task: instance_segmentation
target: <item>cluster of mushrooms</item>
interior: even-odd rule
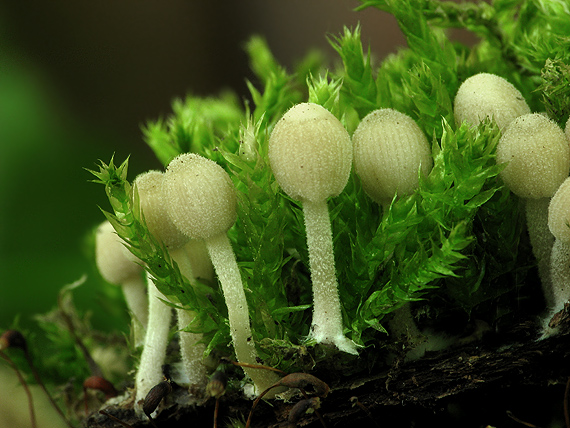
[[[547,310],[543,319],[542,338],[555,334],[557,329],[549,326],[552,316],[561,311],[570,298],[570,118],[566,124],[564,131],[543,113],[531,113],[521,93],[505,79],[491,74],[482,73],[471,77],[462,84],[455,98],[455,115],[457,123],[465,121],[475,124],[486,118],[493,118],[503,133],[497,146],[496,159],[498,164],[506,164],[500,175],[506,186],[524,202],[529,237],[538,268]]]
[[[430,145],[424,133],[411,117],[392,109],[379,109],[364,117],[351,138],[341,122],[321,105],[302,102],[288,110],[276,124],[269,138],[269,161],[275,179],[284,192],[303,206],[313,294],[313,314],[310,337],[318,343],[333,346],[346,353],[358,355],[358,346],[344,335],[327,200],[340,194],[346,186],[353,165],[366,193],[386,211],[394,197],[409,194],[417,188],[420,176],[429,174],[433,164]],[[532,114],[520,92],[503,78],[483,73],[468,78],[458,91],[455,101],[455,116],[458,124],[466,121],[474,125],[488,118],[495,121],[503,133],[497,148],[497,163],[507,163],[500,176],[512,192],[525,200],[529,233],[539,267],[550,316],[561,309],[570,297],[570,143],[559,126],[542,114]],[[227,306],[232,341],[237,360],[246,365],[257,364],[257,354],[252,336],[247,302],[239,269],[227,233],[236,220],[237,196],[231,178],[221,166],[197,154],[187,153],[172,159],[165,172],[151,171],[136,177],[133,187],[139,196],[141,213],[151,234],[162,243],[190,283],[199,279],[218,280]],[[173,309],[160,300],[168,300],[143,273],[143,267],[126,248],[107,221],[100,226],[97,235],[97,263],[102,276],[110,283],[121,284],[133,319],[134,330],[144,345],[136,378],[136,403],[140,403],[151,388],[161,381]],[[181,357],[189,385],[204,385],[208,373],[203,360],[204,350],[200,335],[184,331],[196,314],[177,308]],[[243,367],[259,393],[274,384],[277,379],[275,372]],[[416,328],[405,305],[389,326],[394,333]],[[546,322],[544,334],[552,334]]]

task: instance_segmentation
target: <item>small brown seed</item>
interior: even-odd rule
[[[172,391],[172,387],[170,382],[165,380],[156,385],[149,391],[144,400],[143,409],[144,413],[151,419],[151,415],[156,409],[162,400],[164,398]]]

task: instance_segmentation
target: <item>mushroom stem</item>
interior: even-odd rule
[[[566,178],[555,193],[550,202],[548,210],[548,227],[555,239],[551,252],[551,272],[551,277],[550,300],[546,316],[543,320],[543,324],[542,339],[558,333],[558,329],[556,325],[551,326],[551,321],[555,315],[563,309],[570,298],[570,178]]]
[[[221,285],[228,311],[230,329],[236,355],[238,361],[250,364],[257,363],[255,347],[250,327],[248,307],[239,270],[227,233],[235,222],[237,214],[237,193],[229,175],[216,163],[199,155],[189,153],[183,154],[172,160],[167,169],[165,183],[167,210],[172,221],[181,233],[192,239],[204,241]],[[261,391],[276,382],[277,376],[273,373],[244,369],[254,382],[257,389]]]
[[[548,226],[548,209],[551,198],[546,196],[545,198],[527,199],[525,208],[528,233],[533,253],[537,261],[537,265],[545,300],[547,307],[552,307],[555,303],[554,292],[552,288],[552,282],[550,264],[552,248],[555,239]]]
[[[177,265],[182,275],[193,285],[196,277],[213,280],[213,270],[204,243],[197,240],[191,240],[177,229],[171,220],[165,206],[163,191],[164,174],[158,171],[149,171],[138,176],[135,181],[135,187],[138,193],[141,206],[141,211],[150,232],[154,237],[163,243],[172,259]],[[182,309],[177,309],[181,356],[187,378],[190,386],[205,384],[207,378],[206,373],[206,368],[203,363],[204,346],[196,344],[201,340],[201,335],[190,333],[183,330],[196,318],[193,312]],[[168,326],[171,320],[171,313],[168,313],[168,317],[164,321]]]
[[[182,361],[188,380],[189,386],[204,384],[207,378],[207,372],[206,367],[203,362],[205,347],[204,343],[199,343],[203,336],[199,334],[183,331],[194,319],[197,316],[195,312],[183,309],[176,309],[178,321],[180,349]],[[207,257],[207,252],[201,241],[191,240],[182,247],[169,251],[170,256],[177,264],[181,272],[190,282],[194,282],[199,275],[208,279],[213,279],[213,274],[209,258],[205,264],[201,252],[205,252]]]
[[[327,343],[336,345],[341,351],[357,355],[355,344],[344,336],[343,331],[342,316],[335,269],[331,226],[328,208],[326,200],[312,201],[303,199],[303,208],[307,240],[307,245],[309,249],[309,261],[313,293],[313,316],[311,330],[311,336],[319,343]]]
[[[397,309],[393,313],[393,318],[389,321],[390,333],[392,334],[397,338],[409,338],[412,345],[416,345],[421,341],[422,335],[413,318],[411,310],[411,306],[409,302],[406,302],[403,306]]]
[[[132,311],[132,315],[133,321],[140,323],[140,328],[144,329],[146,327],[148,320],[148,314],[146,307],[148,306],[146,292],[144,291],[144,287],[141,274],[141,278],[137,277],[133,277],[128,279],[123,282],[122,287],[123,294],[128,308]]]
[[[281,189],[292,198],[302,203],[304,215],[314,300],[314,312],[310,335],[319,343],[337,346],[341,351],[357,355],[356,344],[344,337],[338,286],[335,269],[330,220],[327,203],[328,198],[338,196],[345,188],[350,174],[352,159],[352,144],[348,133],[341,122],[331,113],[322,106],[311,103],[302,103],[294,106],[285,113],[275,126],[270,137],[268,154],[274,176]]]
[[[185,371],[188,376],[188,382],[190,386],[204,384],[204,379],[207,379],[207,374],[206,367],[203,362],[204,354],[206,348],[204,344],[199,342],[203,339],[203,335],[180,330],[179,337],[182,361]],[[194,312],[181,309],[177,309],[178,325],[179,329],[183,329],[193,321],[196,315]]]
[[[225,301],[232,303],[227,305],[230,331],[237,359],[240,363],[253,364],[258,364],[257,357],[250,325],[248,306],[239,269],[227,233],[222,233],[206,240],[206,244],[210,257],[223,291]],[[244,371],[253,381],[259,393],[275,383],[275,373],[264,370],[248,368],[244,367]]]
[[[109,221],[105,221],[97,228],[95,248],[95,255],[97,267],[102,277],[111,284],[120,285],[131,316],[134,341],[136,345],[140,345],[147,325],[148,313],[148,305],[146,293],[147,285],[144,279],[144,275],[140,260],[130,253],[125,244],[117,234]]]
[[[167,300],[163,294],[158,290],[154,284],[150,275],[147,275],[148,283],[148,290],[149,312],[148,326],[154,326],[146,329],[145,342],[141,356],[135,382],[136,388],[136,396],[135,403],[136,405],[145,398],[150,389],[163,380],[162,366],[164,363],[170,327],[169,321],[172,316],[172,312],[171,307],[165,304],[162,300]]]
[[[550,306],[555,313],[563,309],[565,303],[570,300],[570,242],[565,241],[557,238],[552,248],[551,258],[552,266],[552,282],[554,285],[552,288],[552,303]]]

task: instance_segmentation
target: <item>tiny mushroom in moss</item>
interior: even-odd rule
[[[334,260],[331,224],[328,210],[327,199],[339,195],[347,185],[352,163],[352,145],[349,135],[339,120],[331,113],[321,106],[313,103],[300,103],[289,109],[274,127],[269,140],[269,160],[274,175],[282,190],[292,198],[302,203],[307,239],[314,302],[311,335],[318,343],[335,345],[339,350],[352,354],[357,354],[356,344],[344,336],[341,309]]]
[[[555,303],[550,276],[550,261],[554,238],[548,227],[548,207],[551,198],[570,173],[570,148],[564,133],[558,125],[541,114],[526,114],[515,119],[500,138],[497,148],[496,158],[498,164],[507,163],[499,175],[513,193],[525,200],[528,231],[534,254],[537,260],[545,299],[548,307],[552,307]]]
[[[473,125],[477,125],[487,118],[494,120],[503,132],[515,118],[531,112],[521,92],[504,78],[493,74],[485,73],[480,73],[470,77],[463,82],[456,95],[454,102],[454,116],[458,125],[465,121]]]
[[[142,216],[151,234],[164,245],[173,261],[177,263],[181,273],[192,283],[198,277],[211,280],[213,276],[213,269],[210,262],[203,242],[190,239],[184,235],[175,227],[168,214],[163,199],[163,190],[164,174],[159,171],[149,171],[138,176],[134,182],[134,188],[138,194]],[[155,340],[154,344],[149,343],[150,350],[146,351],[146,342],[141,357],[141,361],[137,375],[137,401],[144,398],[148,391],[162,379],[161,367],[165,357],[153,351],[166,349],[171,318],[171,309],[157,298],[148,307],[155,322],[149,329],[159,329],[168,333],[160,336],[149,333],[149,341]],[[204,344],[200,343],[201,335],[183,331],[194,319],[197,314],[183,309],[177,309],[180,345],[180,350],[185,374],[190,385],[206,384],[206,368],[203,363]],[[149,280],[149,290],[160,298],[164,298]]]
[[[360,177],[364,191],[386,211],[394,197],[411,194],[418,188],[420,174],[426,176],[431,170],[433,163],[430,146],[426,136],[413,119],[401,112],[388,108],[374,111],[363,118],[353,135],[354,155],[354,163],[356,174]]]
[[[117,234],[109,221],[104,221],[97,229],[95,239],[95,255],[97,267],[102,277],[109,283],[121,286],[129,310],[131,314],[135,336],[135,342],[139,342],[138,336],[143,332],[147,325],[148,317],[148,304],[142,262],[126,248],[125,244]]]
[[[412,118],[403,113],[387,108],[374,111],[364,117],[353,134],[354,156],[354,162],[355,170],[361,181],[364,190],[373,200],[382,205],[386,214],[394,197],[408,195],[414,192],[419,185],[419,177],[428,175],[433,165],[430,146],[424,133]],[[412,347],[416,346],[422,337],[411,315],[410,304],[406,304],[395,311],[394,316],[390,323],[390,331],[397,337],[406,337]]]
[[[570,300],[570,178],[567,178],[552,197],[549,207],[548,216],[548,226],[555,238],[551,256],[552,303],[546,316],[543,331],[546,336],[556,332],[557,328],[551,329],[548,324],[553,315],[560,311],[564,308],[564,304]]]
[[[187,153],[179,156],[172,160],[167,168],[164,185],[167,209],[173,222],[180,231],[189,238],[204,241],[222,289],[228,310],[229,326],[236,356],[239,362],[249,364],[257,364],[257,354],[251,330],[248,306],[239,269],[227,232],[234,223],[237,215],[237,194],[229,175],[215,162],[195,154]],[[244,370],[253,381],[257,390],[262,391],[275,382],[276,376],[274,372],[245,367]]]

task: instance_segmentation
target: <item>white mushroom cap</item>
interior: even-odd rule
[[[551,232],[555,237],[557,239],[570,244],[570,178],[567,178],[555,193],[550,202],[548,213],[548,225]]]
[[[159,171],[148,171],[136,177],[133,184],[139,196],[141,210],[150,233],[157,239],[161,241],[168,249],[176,249],[181,247],[189,241],[189,238],[178,230],[170,218],[164,202],[163,191],[164,174]]]
[[[363,119],[353,134],[354,156],[355,170],[361,179],[363,187],[367,194],[377,202],[382,204],[389,203],[395,194],[402,195],[409,194],[417,188],[419,180],[418,171],[427,176],[433,164],[429,142],[423,132],[411,117],[392,109],[381,109],[372,112]]]
[[[497,147],[496,159],[498,164],[509,162],[500,175],[512,192],[523,198],[538,198],[551,197],[556,191],[562,182],[568,177],[570,169],[570,148],[564,133],[558,125],[541,114],[526,114],[515,119],[502,136]]]
[[[505,79],[499,76],[487,73],[480,73],[470,77],[463,82],[456,95],[454,103],[454,110],[455,120],[458,125],[465,121],[475,126],[487,118],[493,118],[502,131],[517,117],[531,112],[520,91]]]
[[[570,144],[570,116],[565,125],[565,130],[564,130],[566,137]]]
[[[289,109],[277,123],[272,132],[269,141],[269,158],[272,170],[278,183],[285,193],[294,199],[301,200],[320,201],[340,194],[348,182],[352,161],[352,148],[349,134],[338,119],[322,106],[311,103],[300,103]]]
[[[133,255],[125,246],[123,241],[116,233],[112,225],[108,221],[104,221],[98,228],[96,232],[96,242],[95,247],[96,265],[102,277],[108,282],[115,285],[121,285],[133,277],[141,275],[143,269],[138,258]]]
[[[237,215],[237,194],[234,186],[229,176],[222,167],[215,162],[193,153],[187,153],[178,156],[169,163],[164,180],[165,199],[170,217],[178,229],[189,238],[206,240],[219,234],[227,232],[235,222]]]

